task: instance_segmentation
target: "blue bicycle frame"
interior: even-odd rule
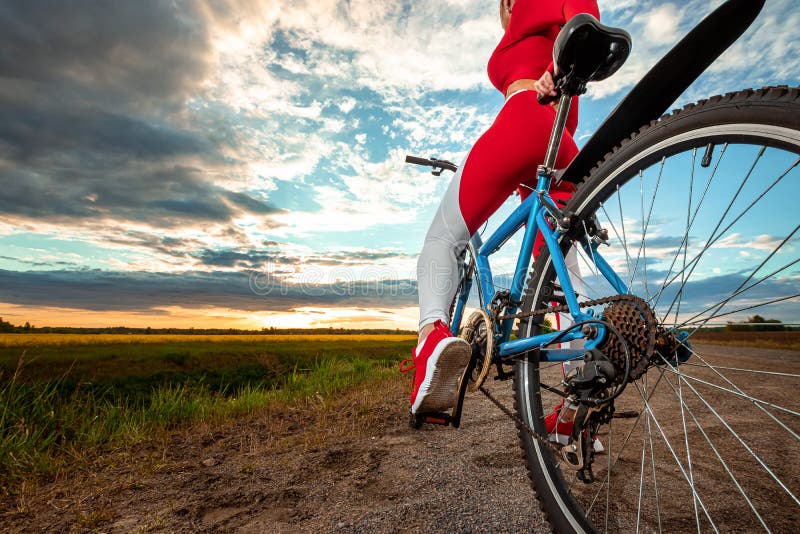
[[[510,304],[504,309],[507,315],[514,315],[521,298],[532,255],[534,242],[537,232],[541,231],[550,254],[570,312],[576,324],[588,321],[594,321],[597,335],[586,342],[584,350],[546,350],[540,354],[540,361],[565,361],[578,357],[587,349],[594,348],[603,341],[605,333],[603,326],[598,324],[590,309],[587,313],[581,311],[558,240],[566,231],[557,224],[551,226],[547,219],[558,222],[563,216],[548,193],[553,177],[552,169],[559,146],[570,104],[569,98],[562,95],[544,165],[537,170],[537,185],[535,190],[501,225],[484,243],[477,233],[471,237],[469,247],[474,263],[474,273],[477,277],[480,306],[491,318],[493,314],[492,306],[496,293],[488,257],[501,248],[506,241],[524,225],[525,231],[512,282],[509,298]],[[573,325],[565,330],[551,332],[517,340],[509,340],[514,319],[507,319],[495,326],[495,344],[501,357],[511,357],[530,350],[544,347],[558,338],[559,342],[584,338],[585,334]],[[628,294],[628,288],[597,250],[598,243],[585,236],[580,243],[599,271],[620,294]],[[458,332],[465,307],[471,290],[472,278],[468,273],[457,297],[451,325],[451,332]]]

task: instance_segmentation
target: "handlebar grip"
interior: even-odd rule
[[[432,162],[426,158],[415,157],[417,156],[405,155],[405,162],[408,163],[419,165],[431,166]]]

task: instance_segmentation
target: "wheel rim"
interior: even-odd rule
[[[709,342],[734,342],[734,331],[711,336],[700,327],[721,326],[753,315],[790,322],[800,321],[800,224],[792,203],[800,196],[800,139],[797,131],[775,126],[730,124],[692,130],[650,146],[600,180],[592,192],[577,200],[575,211],[582,215],[593,213],[608,231],[610,246],[599,250],[635,294],[647,299],[664,327],[687,330],[691,357],[684,365],[655,365],[616,402],[617,411],[635,411],[638,417],[614,420],[600,432],[606,454],[595,459],[596,484],[579,487],[570,471],[563,472],[569,491],[599,530],[694,531],[743,529],[790,530],[800,507],[800,403],[790,395],[800,387],[800,352],[710,345]],[[581,251],[579,255],[586,300],[614,294],[591,265],[591,258]],[[558,399],[542,390],[543,411],[531,400],[529,420],[548,413]],[[542,381],[553,384],[560,380],[559,365],[541,364]],[[708,168],[700,165],[708,143],[716,144]],[[548,474],[548,480],[555,488],[560,482]],[[565,501],[564,515],[575,513]]]

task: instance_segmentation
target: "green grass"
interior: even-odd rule
[[[341,390],[372,379],[382,378],[394,373],[397,361],[406,355],[413,341],[377,341],[366,338],[362,341],[333,341],[268,343],[260,342],[236,342],[207,345],[199,343],[152,345],[73,345],[61,347],[26,347],[28,353],[11,368],[8,353],[0,356],[0,494],[14,493],[21,483],[30,477],[67,471],[98,452],[128,446],[170,430],[201,422],[217,422],[270,407],[287,405],[309,397],[324,399]]]

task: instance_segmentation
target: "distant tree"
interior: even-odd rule
[[[767,319],[757,314],[750,317],[743,323],[733,323],[729,322],[726,326],[726,331],[784,331],[788,328],[783,325],[781,321],[776,319]]]
[[[12,323],[4,321],[0,316],[0,332],[2,332],[7,333],[16,331],[18,329]]]

